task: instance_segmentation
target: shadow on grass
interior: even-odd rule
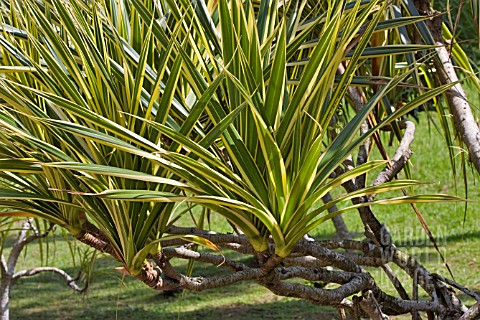
[[[480,231],[473,231],[469,232],[456,234],[452,234],[447,236],[441,235],[434,235],[436,241],[439,246],[444,246],[449,243],[453,243],[459,241],[465,241],[476,240],[480,239]],[[432,242],[428,239],[426,235],[421,237],[404,240],[397,240],[393,239],[396,246],[399,247],[431,247],[433,246]]]
[[[197,311],[180,313],[172,316],[178,316],[178,319],[200,320],[201,319],[287,319],[296,319],[300,320],[315,319],[323,320],[332,319],[338,319],[338,313],[332,308],[318,308],[317,312],[312,312],[306,313],[304,307],[307,302],[301,301],[289,301],[283,302],[279,301],[277,302],[273,302],[258,304],[232,304],[227,306],[215,308],[205,308]],[[286,310],[287,308],[289,312],[282,312],[282,310]]]
[[[258,295],[258,286],[245,284],[241,284],[225,288],[210,290],[204,294],[200,292],[188,292],[168,298],[162,293],[157,292],[145,287],[139,287],[136,281],[125,280],[125,288],[119,288],[119,283],[114,279],[107,279],[93,286],[87,295],[82,295],[71,292],[58,280],[38,279],[25,279],[21,281],[21,292],[15,288],[12,293],[11,319],[55,319],[59,320],[82,319],[182,319],[190,320],[203,319],[338,319],[335,309],[314,306],[302,300],[288,299],[277,297],[270,294]],[[211,301],[218,300],[217,304]]]

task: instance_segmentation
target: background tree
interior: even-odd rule
[[[0,238],[2,247],[0,267],[1,280],[0,285],[0,319],[5,320],[9,320],[9,310],[10,292],[12,287],[20,278],[33,276],[45,272],[49,272],[57,274],[64,278],[70,288],[78,292],[84,292],[87,288],[87,284],[82,288],[75,283],[80,279],[80,274],[76,278],[71,276],[65,271],[57,267],[41,266],[31,269],[16,270],[19,259],[22,253],[26,248],[30,244],[40,240],[38,244],[40,253],[45,250],[43,247],[46,242],[41,240],[47,237],[54,227],[54,224],[47,224],[43,221],[37,219],[29,218],[23,221],[17,219],[3,218],[1,222],[2,229]],[[11,249],[6,256],[5,242],[8,241],[7,237],[16,231],[18,234],[11,245]]]
[[[437,56],[435,43],[428,42],[429,30],[425,19],[411,1],[225,1],[106,1],[102,2],[53,0],[43,1],[3,2],[3,34],[0,38],[4,75],[0,80],[1,172],[0,206],[11,210],[9,214],[44,218],[68,230],[76,239],[114,257],[121,265],[121,271],[158,290],[184,289],[203,290],[249,279],[277,294],[305,299],[316,304],[334,305],[343,316],[385,318],[386,314],[410,313],[418,319],[420,310],[444,318],[459,318],[467,309],[446,286],[444,277],[435,277],[418,263],[394,246],[385,227],[375,217],[370,207],[375,204],[459,201],[456,197],[441,195],[407,195],[407,189],[418,184],[415,180],[394,180],[401,169],[407,169],[415,126],[402,117],[458,84],[456,80],[433,86],[431,67]],[[306,237],[307,233],[338,214],[351,209],[358,210],[369,242],[347,241],[317,241]],[[178,272],[169,261],[174,258],[210,263],[228,269],[230,273],[209,278],[193,277]],[[389,263],[400,266],[433,300],[412,300],[390,270]],[[380,289],[363,266],[381,267],[391,278],[400,296],[390,296]],[[382,147],[379,130],[390,130],[399,143],[391,160]],[[213,232],[206,223],[211,215],[220,215],[228,221],[234,233]],[[256,258],[253,265],[230,259],[219,251],[221,246]],[[338,288],[324,289],[289,279],[337,283]],[[378,200],[375,195],[401,189],[402,196]],[[192,243],[215,249],[216,253],[192,251]],[[369,159],[373,145],[379,148],[384,160]],[[365,175],[383,167],[385,168],[370,182]],[[184,217],[189,210],[197,218],[190,220]],[[347,205],[336,211],[329,209],[340,203]],[[325,197],[333,190],[336,198]],[[446,110],[436,103],[439,113]]]

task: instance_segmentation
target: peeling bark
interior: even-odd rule
[[[480,173],[480,130],[473,114],[465,92],[459,82],[456,85],[446,91],[447,100],[454,120],[455,126],[458,131],[463,142],[467,147],[469,154],[469,158],[475,167],[478,173]],[[438,76],[442,84],[449,84],[458,81],[458,79],[451,61],[450,56],[444,44],[439,42],[436,43],[443,46],[436,49],[440,61],[435,60],[435,64]]]
[[[446,91],[446,95],[449,107],[454,120],[455,127],[468,150],[469,155],[469,159],[475,167],[478,173],[480,173],[480,129],[474,116],[464,90],[460,83],[457,83]],[[442,85],[453,84],[459,80],[454,68],[448,48],[450,45],[443,40],[442,33],[442,16],[436,11],[432,9],[430,0],[417,0],[413,2],[420,14],[431,17],[431,19],[426,21],[426,24],[435,41],[437,57],[433,60],[435,67],[435,71]]]

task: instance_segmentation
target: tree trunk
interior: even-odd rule
[[[0,320],[8,320],[9,318],[9,298],[11,283],[12,280],[10,275],[3,274],[2,277],[0,287]]]
[[[446,96],[450,110],[454,120],[455,127],[468,150],[469,159],[473,164],[478,173],[480,173],[480,129],[477,123],[471,107],[467,99],[466,94],[461,84],[459,82],[446,91]],[[459,80],[451,60],[450,52],[447,49],[448,44],[445,43],[442,34],[442,16],[431,7],[431,0],[415,0],[414,3],[416,8],[421,14],[432,18],[425,22],[433,37],[438,57],[434,59],[435,70],[442,85],[451,84]]]
[[[9,320],[9,304],[10,290],[12,285],[15,280],[21,277],[30,276],[46,271],[55,272],[65,278],[69,286],[76,291],[82,292],[87,288],[79,288],[75,283],[75,279],[68,275],[67,273],[60,269],[49,267],[38,268],[29,270],[23,270],[17,273],[15,273],[19,256],[26,245],[40,238],[46,237],[53,227],[53,225],[43,233],[39,233],[33,225],[32,223],[32,219],[27,219],[23,224],[8,256],[8,260],[5,260],[4,254],[0,255],[1,260],[0,263],[1,278],[0,285],[0,320]],[[29,230],[32,230],[33,234],[29,236],[28,235]]]
[[[468,148],[469,159],[475,167],[478,173],[480,173],[480,130],[475,119],[463,88],[459,82],[458,84],[447,90],[446,94],[450,109],[454,119],[455,126],[458,131],[463,142]],[[435,62],[437,73],[443,85],[458,81],[458,79],[451,61],[450,56],[445,46],[440,42],[436,42],[437,45],[442,45],[444,46],[436,48],[436,50],[441,61]],[[441,69],[442,65],[444,69]]]

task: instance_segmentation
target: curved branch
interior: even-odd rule
[[[135,276],[140,280],[155,290],[164,290],[185,289],[195,291],[200,291],[213,288],[224,287],[240,281],[257,279],[262,276],[260,268],[249,268],[242,264],[227,260],[224,263],[226,267],[239,270],[231,274],[223,276],[209,278],[197,277],[187,277],[177,272],[168,261],[161,261],[163,270],[158,267],[154,267],[151,263],[147,263],[143,268],[140,274]],[[210,263],[217,265],[223,258],[215,255],[195,252],[184,248],[166,248],[163,252],[171,256],[175,256],[186,259],[200,261]],[[162,270],[170,278],[161,278]]]
[[[305,241],[301,241],[296,245],[294,247],[293,252],[303,253],[305,255],[309,255],[314,257],[320,260],[327,260],[329,264],[340,269],[351,272],[362,272],[361,268],[354,262],[345,257],[345,256],[321,246],[314,242]]]
[[[182,276],[179,284],[179,288],[183,289],[187,289],[195,291],[200,291],[208,289],[223,287],[230,285],[237,282],[248,280],[253,280],[259,278],[261,275],[261,270],[248,268],[244,270],[233,273],[228,275],[211,278],[195,277],[190,277]]]
[[[162,278],[161,273],[162,275],[162,270],[158,267],[154,267],[151,263],[147,263],[141,270],[140,274],[136,275],[136,278],[143,282],[151,288],[157,290],[162,290],[167,291],[177,289],[179,286],[179,282],[172,279],[166,279]]]
[[[319,268],[326,267],[331,265],[330,261],[326,259],[319,259],[315,257],[311,256],[302,256],[298,257],[289,257],[284,259],[283,263],[287,266],[296,266]]]
[[[372,319],[375,320],[385,320],[389,319],[388,316],[383,313],[379,304],[375,298],[371,290],[367,290],[369,291],[364,292],[361,297],[354,297],[354,302],[357,302],[362,310]]]
[[[371,186],[376,186],[393,180],[393,179],[404,167],[410,158],[413,152],[410,150],[410,146],[414,138],[415,126],[413,122],[409,121],[405,121],[405,131],[400,143],[393,157],[385,169],[381,171],[373,182]],[[375,195],[371,195],[367,198],[370,202],[374,199]]]
[[[316,304],[339,306],[345,306],[345,298],[359,292],[372,286],[373,284],[370,276],[362,276],[368,274],[358,274],[348,282],[338,288],[332,289],[323,289],[305,285],[299,283],[264,281],[256,281],[261,285],[265,287],[277,295],[301,298]]]
[[[226,286],[240,281],[253,280],[278,295],[291,296],[308,300],[316,304],[323,304],[352,309],[352,303],[345,299],[350,295],[367,290],[372,290],[376,300],[386,308],[383,312],[390,314],[412,313],[417,310],[442,314],[448,309],[439,302],[450,301],[448,311],[460,315],[461,305],[455,304],[454,298],[443,284],[435,279],[415,260],[392,246],[383,247],[368,243],[348,240],[342,241],[310,241],[302,240],[293,248],[291,256],[282,261],[287,265],[292,262],[295,266],[278,267],[280,260],[273,256],[266,256],[259,268],[251,268],[244,264],[226,258],[220,255],[190,250],[184,246],[175,248],[164,248],[161,254],[148,257],[157,263],[147,262],[136,277],[154,290],[165,290],[184,289],[197,291]],[[363,271],[361,264],[368,263],[381,266],[391,261],[395,262],[411,276],[418,276],[418,282],[429,294],[439,297],[434,302],[399,299],[388,295],[378,288],[370,274]],[[169,258],[178,258],[198,261],[224,267],[233,270],[231,274],[208,278],[198,277],[188,277],[178,272],[170,265]],[[249,247],[248,239],[241,235],[221,234],[197,229],[172,227],[172,233],[201,235],[219,245],[234,247]],[[112,245],[84,231],[76,237],[101,251],[115,255]],[[292,278],[299,278],[311,281],[320,281],[340,284],[340,287],[333,289],[324,289],[283,281]],[[360,250],[364,256],[350,252],[343,254],[330,249]],[[322,266],[333,266],[345,271],[330,271],[320,268]]]
[[[480,302],[477,302],[469,309],[465,312],[459,320],[472,320],[477,319],[480,314]]]
[[[36,275],[43,272],[52,272],[57,274],[63,277],[67,283],[69,287],[78,292],[85,292],[89,286],[87,282],[84,287],[80,288],[75,282],[79,278],[74,278],[70,276],[67,272],[61,269],[54,267],[39,267],[33,269],[27,270],[23,270],[16,273],[12,276],[12,279],[16,280],[22,277],[28,277]]]
[[[383,305],[385,309],[389,309],[394,312],[388,314],[403,314],[410,313],[413,311],[419,311],[434,312],[438,314],[444,314],[446,310],[444,306],[443,306],[437,302],[425,301],[418,301],[404,300],[391,296],[376,288],[373,292],[377,301]]]
[[[407,273],[412,279],[416,279],[418,283],[429,295],[433,296],[441,294],[443,299],[457,311],[464,309],[464,306],[459,303],[448,288],[425,269],[417,260],[405,253],[397,249],[393,246],[386,247],[376,246],[374,244],[350,240],[343,241],[322,241],[317,244],[333,249],[357,250],[363,252],[364,255],[368,257],[374,257],[378,259],[382,259],[384,263],[393,262]],[[425,310],[426,311],[438,312],[434,310]]]
[[[284,280],[295,278],[299,278],[310,281],[320,281],[330,283],[345,284],[349,282],[355,277],[359,276],[359,274],[353,272],[335,271],[331,271],[326,269],[320,268],[312,268],[296,266],[287,267],[279,268],[275,270],[277,279]]]
[[[458,305],[447,303],[455,297],[448,298],[444,292],[445,286],[437,281],[420,265],[413,259],[398,251],[393,247],[384,248],[368,243],[353,241],[324,241],[318,242],[302,241],[293,249],[293,257],[289,257],[284,260],[284,265],[293,262],[294,266],[273,267],[267,274],[261,267],[252,268],[219,255],[202,252],[197,252],[184,247],[174,248],[164,248],[163,252],[148,258],[154,260],[157,265],[147,262],[137,278],[155,290],[167,290],[182,289],[198,291],[212,288],[223,287],[242,281],[253,280],[278,295],[295,297],[307,300],[315,304],[328,305],[352,309],[354,305],[345,298],[354,294],[371,290],[374,298],[382,307],[380,314],[376,308],[369,309],[363,306],[364,311],[373,315],[415,313],[419,311],[440,314],[450,313],[459,316],[462,312]],[[379,289],[370,274],[366,272],[354,261],[348,258],[351,252],[344,254],[330,250],[322,245],[332,248],[352,249],[363,252],[366,258],[377,259],[381,262],[380,266],[391,261],[396,263],[409,273],[414,272],[418,277],[419,281],[430,294],[437,297],[434,302],[426,301],[420,301],[396,298],[387,294]],[[235,271],[230,274],[206,278],[202,277],[189,277],[177,272],[169,262],[168,258],[178,258],[198,261],[224,267]],[[319,288],[299,283],[284,282],[293,278],[339,284],[339,288],[329,289]],[[322,263],[337,267],[346,271],[330,271],[316,266]],[[302,262],[306,266],[298,266]]]
[[[177,248],[164,248],[163,251],[164,254],[169,257],[175,257],[190,260],[198,261],[212,264],[216,266],[221,266],[229,268],[235,271],[243,270],[248,268],[246,265],[233,261],[222,256],[212,254],[203,252],[199,252],[187,249],[183,247],[179,247]]]

